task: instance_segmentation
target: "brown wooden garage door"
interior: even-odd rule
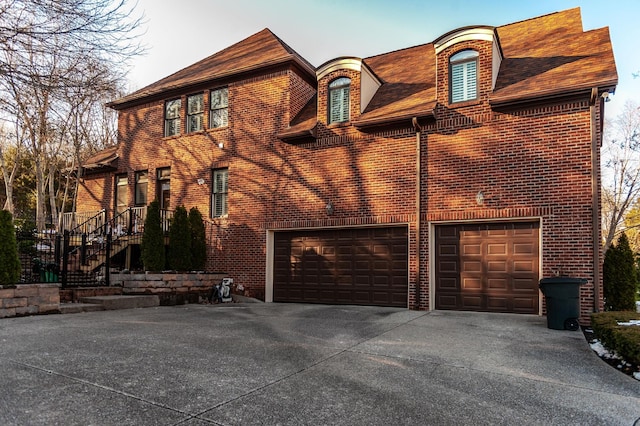
[[[282,232],[275,233],[274,280],[274,302],[292,302],[369,305],[407,307],[408,277],[408,264],[407,231],[406,227],[392,227],[390,228],[369,228]]]
[[[536,221],[529,223],[500,223],[445,225],[436,227],[435,291],[436,309],[485,311],[538,314],[539,301],[538,281],[539,277],[539,225]]]

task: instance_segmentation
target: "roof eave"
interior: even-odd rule
[[[409,126],[411,124],[411,120],[415,117],[419,119],[424,118],[435,118],[435,107],[430,109],[394,116],[380,117],[362,120],[356,120],[351,123],[357,128],[363,129],[367,128],[380,127],[390,125],[396,125],[399,123],[406,121]]]
[[[291,142],[303,139],[312,138],[316,138],[316,134],[317,124],[310,128],[306,128],[301,130],[289,132],[285,131],[278,134],[277,137],[285,142]]]
[[[590,96],[591,89],[595,87],[603,90],[614,91],[617,84],[617,78],[570,89],[539,91],[531,95],[516,95],[501,97],[490,97],[489,104],[493,107],[505,107],[524,104],[528,103],[552,100],[556,100],[562,98],[584,95]]]
[[[315,81],[315,71],[305,62],[296,56],[291,54],[287,57],[269,61],[257,65],[241,68],[237,68],[230,71],[208,76],[205,78],[196,78],[190,81],[186,84],[180,84],[170,85],[161,89],[153,90],[144,93],[144,87],[138,95],[132,94],[111,102],[106,103],[106,106],[115,110],[120,110],[166,94],[167,92],[178,91],[187,91],[192,87],[201,85],[211,81],[227,79],[231,77],[251,73],[258,70],[266,69],[289,63],[295,63],[300,69],[308,74],[310,80]]]

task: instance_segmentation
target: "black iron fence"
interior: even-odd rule
[[[62,287],[73,286],[89,286],[104,285],[105,277],[97,271],[91,270],[86,266],[81,265],[79,257],[74,255],[76,248],[72,247],[71,235],[67,233],[61,235],[54,233],[31,233],[19,232],[17,238],[19,259],[21,264],[20,284],[37,283],[60,283]]]
[[[54,231],[36,232],[18,232],[17,237],[21,270],[20,283],[59,283],[62,287],[110,285],[110,271],[115,270],[140,268],[140,247],[146,214],[146,207],[133,207],[124,210],[107,221],[104,210],[93,214],[74,214],[65,219],[62,234]],[[163,230],[168,235],[170,222],[173,215],[172,211],[161,210],[161,222]],[[81,216],[84,221],[73,226]]]

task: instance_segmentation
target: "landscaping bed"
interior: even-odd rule
[[[611,312],[594,313],[591,317],[592,328],[585,328],[584,333],[592,348],[602,359],[619,370],[640,380],[640,313],[628,311],[615,311]]]

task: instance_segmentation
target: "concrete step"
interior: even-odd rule
[[[159,297],[156,295],[114,295],[110,296],[100,296],[84,297],[80,298],[80,302],[84,303],[101,305],[104,310],[112,310],[125,309],[142,308],[160,306]]]
[[[68,314],[86,312],[102,311],[104,308],[101,304],[85,303],[60,303],[60,312],[63,314]]]

